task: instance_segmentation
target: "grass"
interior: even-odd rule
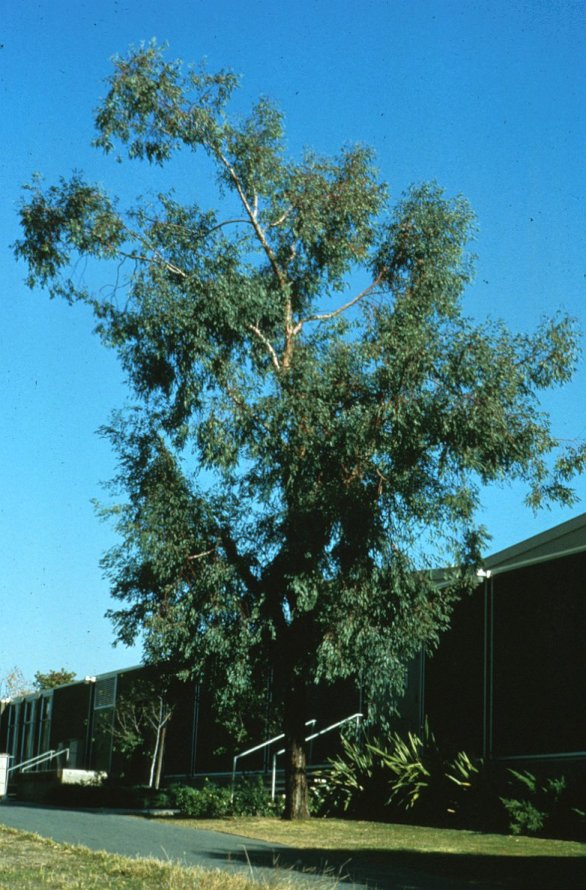
[[[199,868],[186,868],[170,863],[147,859],[133,859],[89,850],[83,847],[60,844],[35,835],[0,826],[0,890],[269,890],[300,890],[300,883],[284,876],[277,876],[270,882],[255,880],[244,875],[233,875],[221,870],[207,870]],[[332,882],[327,881],[324,886],[330,886]]]
[[[483,833],[468,831],[331,819],[316,819],[292,823],[270,818],[243,818],[224,820],[176,820],[185,827],[213,829],[290,846],[294,858],[303,852],[303,861],[309,861],[311,852],[315,862],[327,861],[334,867],[346,860],[350,872],[358,878],[363,875],[384,885],[386,877],[394,871],[414,870],[432,875],[447,876],[505,888],[555,889],[586,887],[586,844],[566,841]]]
[[[137,860],[62,844],[33,835],[0,826],[0,890],[177,890],[291,890],[331,886],[335,883],[327,875],[351,872],[357,879],[367,878],[380,887],[411,886],[421,888],[433,885],[433,879],[426,881],[425,874],[471,881],[477,890],[490,887],[500,890],[566,890],[586,886],[586,844],[423,827],[328,819],[318,819],[297,823],[289,823],[274,819],[243,818],[226,820],[174,820],[187,829],[206,828],[287,845],[279,855],[280,870],[268,884],[245,875],[231,875],[224,871],[182,867],[156,860]],[[287,875],[286,868],[299,866],[299,862],[326,876],[323,882],[299,883]],[[271,865],[262,852],[251,854],[252,876],[256,867]]]
[[[419,826],[327,818],[290,822],[273,818],[243,817],[239,818],[200,820],[174,819],[173,824],[218,831],[309,849],[370,849],[374,846],[382,851],[409,849],[415,852],[428,852],[494,855],[586,857],[586,844],[576,842],[448,829],[442,829]]]

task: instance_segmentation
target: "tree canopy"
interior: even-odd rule
[[[76,673],[69,671],[62,667],[61,669],[51,670],[45,673],[37,671],[34,677],[34,686],[37,691],[51,689],[72,682],[76,679]]]
[[[362,676],[373,708],[403,687],[405,663],[422,647],[433,648],[458,596],[473,585],[484,538],[475,516],[482,485],[524,479],[533,507],[548,499],[570,502],[570,476],[585,463],[583,447],[561,452],[538,394],[569,379],[578,354],[578,335],[572,320],[559,314],[530,334],[511,333],[502,322],[476,323],[464,314],[461,298],[474,273],[468,249],[475,217],[463,197],[449,197],[434,182],[416,186],[393,205],[377,175],[372,151],[363,146],[344,147],[334,158],[307,152],[297,161],[286,154],[282,114],[264,98],[244,118],[228,113],[238,77],[168,61],[164,49],[151,42],[116,60],[106,96],[96,114],[98,149],[125,149],[129,159],[166,167],[180,151],[203,153],[218,187],[218,207],[200,206],[201,181],[186,182],[187,202],[169,190],[125,208],[78,173],[50,187],[33,181],[20,210],[23,235],[14,249],[28,264],[28,282],[72,302],[84,302],[95,312],[98,334],[119,356],[136,404],[105,428],[119,454],[119,474],[114,483],[125,501],[107,511],[116,520],[121,542],[103,560],[120,607],[111,613],[120,639],[129,643],[142,633],[149,658],[174,659],[188,673],[204,672],[217,688],[219,704],[250,706],[258,693],[258,677],[271,669],[275,693],[283,702],[288,755],[288,815],[305,814],[304,753],[305,692],[310,683]],[[80,256],[117,269],[117,285],[88,287],[75,269]],[[432,563],[455,565],[438,586],[429,570]]]

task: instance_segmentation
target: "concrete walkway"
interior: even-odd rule
[[[146,818],[103,811],[84,811],[2,802],[0,806],[0,824],[53,839],[58,842],[85,846],[93,850],[101,850],[130,857],[147,858],[176,862],[183,865],[242,872],[272,881],[286,870],[305,879],[318,890],[338,886],[348,890],[361,890],[367,886],[347,880],[340,882],[330,878],[326,881],[311,869],[323,875],[328,863],[315,861],[309,852],[307,865],[301,862],[297,852],[285,846],[213,831],[188,829],[180,826],[153,821]],[[311,871],[302,875],[306,868]]]
[[[324,859],[324,854],[214,831],[199,830],[153,821],[147,818],[104,811],[84,811],[2,802],[0,806],[0,824],[47,837],[59,842],[78,845],[131,857],[150,857],[183,865],[243,872],[272,882],[287,871],[287,876],[298,877],[317,890],[339,888],[343,890],[374,890],[458,890],[473,886],[468,883],[401,868],[382,871],[374,865],[370,868],[361,862],[359,875],[352,877],[352,862],[346,862],[334,853],[329,861]],[[482,890],[490,890],[486,884],[482,884]]]

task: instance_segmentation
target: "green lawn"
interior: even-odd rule
[[[500,887],[557,890],[568,890],[586,886],[586,844],[564,841],[481,833],[468,831],[331,819],[314,819],[303,822],[290,823],[275,819],[242,818],[226,820],[179,820],[186,827],[219,830],[244,836],[291,845],[294,851],[312,851],[316,860],[329,861],[332,866],[349,860],[348,869],[359,875],[364,873],[387,874],[393,869],[413,869],[435,875],[450,876]]]
[[[459,853],[501,856],[541,856],[586,857],[586,844],[574,842],[450,829],[441,829],[409,825],[347,820],[329,818],[290,822],[270,817],[265,818],[243,817],[238,818],[203,820],[174,819],[173,823],[188,827],[216,830],[258,839],[287,844],[307,849],[315,848],[336,849],[369,849],[373,847],[383,851],[395,851],[405,849],[423,853]]]

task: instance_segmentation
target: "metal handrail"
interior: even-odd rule
[[[356,721],[356,725],[358,726],[363,716],[362,712],[358,712],[337,722],[305,738],[305,742],[311,741],[325,734],[334,730],[351,721]],[[276,794],[276,765],[277,757],[285,753],[284,747],[273,754],[272,765],[271,794],[271,800],[274,801]]]
[[[38,755],[22,762],[14,765],[7,770],[7,774],[19,769],[23,772],[49,760],[51,760],[64,754],[69,758],[70,749],[68,748],[57,751],[53,749]]]
[[[232,787],[232,797],[233,799],[236,771],[237,761],[242,758],[258,751],[271,745],[285,737],[285,733],[280,733],[280,734],[272,738],[249,749],[234,756],[233,761],[231,789]],[[316,719],[311,719],[306,721],[305,726],[315,725],[317,721]]]

